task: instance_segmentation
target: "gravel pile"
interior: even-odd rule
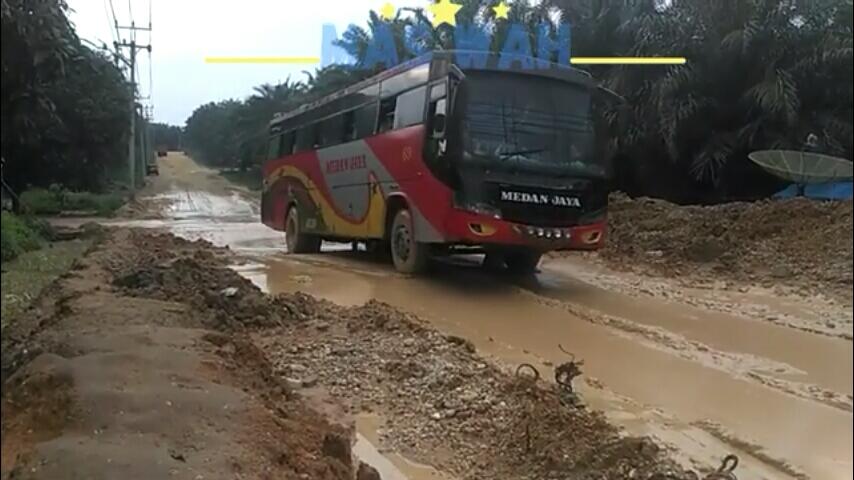
[[[666,454],[647,438],[625,438],[598,413],[562,405],[554,386],[505,373],[478,356],[473,346],[464,339],[446,336],[422,326],[416,318],[376,301],[356,308],[337,307],[325,302],[307,303],[301,298],[305,320],[255,338],[274,366],[274,370],[296,388],[320,385],[346,404],[353,415],[373,411],[386,421],[380,433],[383,443],[416,460],[463,478],[595,479],[610,478],[650,478],[653,474],[666,472],[690,479],[666,458]]]

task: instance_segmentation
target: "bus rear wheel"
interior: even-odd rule
[[[422,272],[426,269],[429,258],[428,245],[416,241],[415,236],[414,223],[411,213],[406,209],[401,209],[396,214],[393,221],[390,234],[391,252],[394,265],[399,272],[412,274]]]
[[[297,207],[293,206],[289,209],[286,221],[286,245],[289,253],[301,254],[306,253],[316,253],[320,251],[321,239],[316,236],[306,234],[301,231],[301,224]]]
[[[504,257],[505,263],[509,272],[516,275],[531,275],[535,273],[542,256],[540,252],[525,250],[509,252]]]

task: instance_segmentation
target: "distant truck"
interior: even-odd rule
[[[147,163],[146,168],[146,174],[149,175],[159,175],[159,168],[157,163],[155,159],[154,161]]]
[[[168,154],[167,150],[164,148],[159,148],[157,152],[157,156],[160,157],[166,157]]]

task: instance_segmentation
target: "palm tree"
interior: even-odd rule
[[[676,15],[696,31],[696,40],[689,43],[690,64],[670,68],[666,76],[657,86],[654,96],[660,120],[659,131],[673,160],[688,163],[695,178],[718,187],[725,173],[744,174],[747,154],[753,150],[769,148],[799,149],[808,134],[817,134],[829,153],[844,156],[851,156],[852,117],[852,55],[850,29],[848,36],[835,23],[837,2],[783,2],[767,0],[705,1],[690,4]]]

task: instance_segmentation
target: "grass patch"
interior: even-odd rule
[[[51,231],[49,226],[46,222],[30,217],[19,217],[9,212],[2,212],[2,227],[0,230],[0,237],[2,252],[2,261],[5,262],[13,259],[26,252],[37,250],[42,247],[44,241],[51,237]]]
[[[91,244],[93,240],[84,239],[53,243],[40,250],[23,253],[16,259],[2,264],[2,312],[0,316],[3,327],[13,320],[28,308],[31,303],[47,285],[69,270],[74,261],[85,253]]]
[[[21,202],[29,212],[38,215],[55,215],[65,212],[92,212],[100,216],[110,216],[125,203],[125,199],[121,194],[109,193],[73,192],[57,187],[53,187],[49,189],[37,188],[25,191],[21,195]]]
[[[260,170],[256,169],[251,169],[243,171],[236,169],[220,170],[221,177],[222,176],[233,183],[244,187],[253,191],[262,191],[262,175]]]

